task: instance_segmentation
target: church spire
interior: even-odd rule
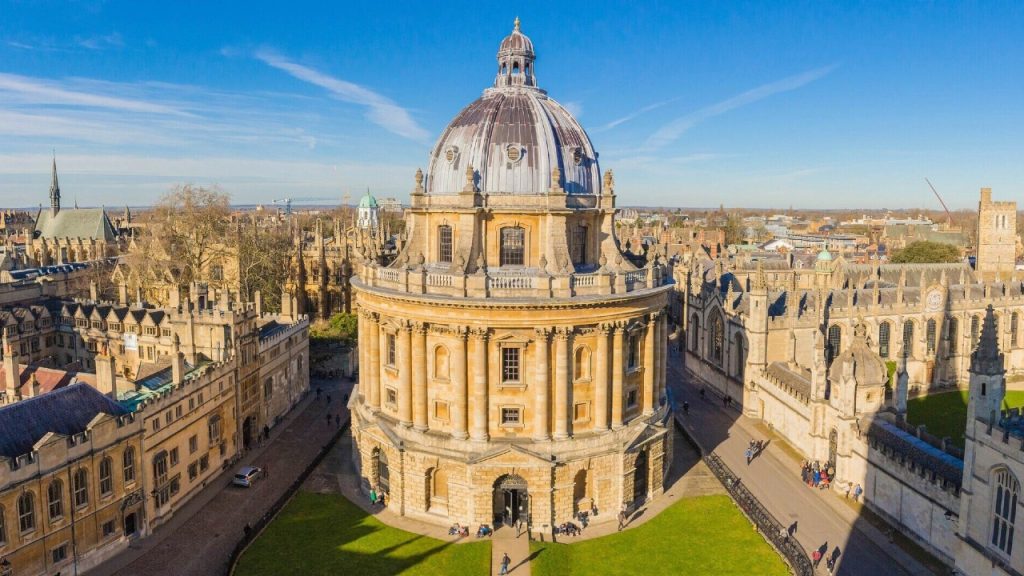
[[[56,161],[54,156],[52,165],[51,178],[51,184],[49,193],[51,204],[51,215],[56,215],[60,209],[60,192],[57,173]]]

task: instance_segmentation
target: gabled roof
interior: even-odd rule
[[[117,417],[129,412],[89,385],[77,384],[53,392],[22,401],[0,408],[0,456],[14,458],[31,452],[37,441],[49,433],[71,436],[85,431],[98,414],[106,414]]]
[[[83,209],[62,209],[55,215],[48,209],[39,210],[32,236],[36,238],[56,239],[65,238],[80,238],[92,240],[114,241],[115,235],[112,224],[102,208],[85,208]]]

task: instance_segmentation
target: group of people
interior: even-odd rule
[[[459,523],[454,523],[449,529],[448,534],[463,537],[468,537],[469,533],[469,527],[460,525]]]
[[[387,501],[388,497],[386,492],[382,491],[379,492],[375,489],[370,489],[370,502],[371,506],[375,505],[379,505],[383,507],[387,507]]]
[[[825,542],[812,553],[812,560],[814,568],[817,569],[823,557],[826,561],[826,567],[829,574],[833,574],[837,565],[838,559],[841,554],[839,547],[835,546],[831,553],[826,557],[825,555],[828,550],[828,542]]]
[[[801,471],[801,477],[803,482],[810,487],[821,489],[830,489],[832,480],[835,475],[835,468],[830,465],[823,465],[818,461],[811,462],[803,461]]]
[[[756,458],[762,453],[767,444],[764,440],[750,440],[748,447],[745,452],[746,462],[748,466]]]
[[[582,532],[582,528],[576,524],[572,522],[566,522],[561,524],[556,527],[556,534],[561,534],[574,537],[580,535]]]

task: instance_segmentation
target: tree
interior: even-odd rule
[[[909,244],[904,248],[895,252],[890,259],[892,263],[955,263],[961,261],[961,256],[958,248],[951,245],[928,241],[916,241]]]
[[[183,184],[160,198],[150,216],[141,253],[146,262],[138,263],[143,267],[150,267],[161,276],[169,277],[180,288],[188,285],[195,280],[203,280],[209,272],[208,267],[214,260],[224,256],[227,248],[230,207],[230,196],[216,188],[210,189]]]
[[[329,320],[316,322],[310,329],[310,338],[315,341],[328,342],[334,341],[346,345],[356,342],[358,335],[358,317],[356,314],[340,312],[331,316]]]
[[[725,241],[726,245],[737,244],[742,242],[745,230],[742,217],[737,213],[731,213],[727,215],[723,228],[725,232]]]
[[[238,289],[245,300],[252,300],[257,290],[262,293],[264,312],[280,312],[280,296],[289,272],[289,252],[292,248],[289,233],[283,228],[260,229],[256,224],[239,229],[235,235],[233,248],[238,252]]]

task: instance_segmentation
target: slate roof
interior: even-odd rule
[[[37,238],[56,239],[63,238],[79,238],[97,240],[114,241],[115,233],[112,224],[102,208],[84,208],[82,209],[62,209],[54,216],[49,209],[41,209],[37,215],[32,237]]]
[[[127,410],[87,384],[76,384],[56,391],[19,402],[0,408],[0,456],[14,458],[31,452],[36,442],[50,432],[68,436],[84,432],[92,420],[101,413],[117,416],[128,414]]]

